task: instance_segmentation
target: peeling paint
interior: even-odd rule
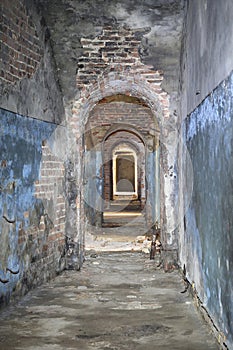
[[[189,278],[195,282],[199,296],[204,302],[215,323],[227,336],[229,343],[233,344],[233,300],[231,294],[233,287],[232,269],[233,265],[233,219],[232,215],[233,201],[233,178],[232,174],[233,164],[233,80],[233,73],[227,79],[221,83],[191,115],[186,122],[186,141],[194,172],[194,179],[193,194],[190,206],[186,214],[186,228],[185,237]]]
[[[39,199],[35,198],[35,192],[34,183],[39,177],[40,166],[42,154],[42,140],[48,139],[55,129],[56,125],[21,116],[4,110],[0,110],[1,124],[0,153],[0,183],[1,187],[0,198],[0,238],[1,242],[0,261],[0,277],[9,279],[9,283],[5,284],[0,283],[0,304],[6,302],[12,292],[16,287],[17,283],[21,280],[28,266],[27,261],[27,245],[24,245],[25,250],[21,250],[18,244],[20,229],[26,231],[33,223],[35,213],[35,209],[38,205]],[[9,269],[13,271],[19,270],[18,274],[9,273]]]

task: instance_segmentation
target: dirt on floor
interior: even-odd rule
[[[157,268],[156,261],[150,260],[148,254],[136,252],[128,252],[102,253],[98,255],[95,251],[90,251],[81,271],[66,271],[55,279],[31,292],[16,305],[8,307],[0,313],[0,350],[7,350],[125,350],[159,350],[163,349],[180,350],[218,350],[219,346],[209,328],[196,309],[188,292],[184,293],[184,283],[179,272],[166,273],[161,269]]]

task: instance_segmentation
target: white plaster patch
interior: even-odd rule
[[[229,261],[230,260],[226,259],[226,265],[228,272],[230,270],[229,265]]]
[[[222,293],[220,280],[218,279],[217,278],[218,290],[218,299],[220,311],[220,315],[222,318],[223,312],[223,308],[221,295]]]
[[[119,18],[127,23],[128,26],[139,28],[147,27],[151,24],[149,23],[148,22],[148,16],[143,16],[143,15],[140,8],[136,10],[132,11],[131,12],[129,16],[129,11],[124,7],[122,3],[119,3],[114,6],[113,13],[115,13],[117,18]],[[160,12],[158,11],[157,11],[158,13]]]
[[[221,260],[219,256],[218,258],[218,268],[220,268],[221,264]]]
[[[120,305],[111,309],[115,310],[146,310],[157,309],[162,308],[162,306],[156,303],[143,303],[139,301],[133,301],[131,302],[126,303],[124,302],[118,304]]]

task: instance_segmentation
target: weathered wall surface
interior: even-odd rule
[[[183,77],[182,81],[184,89],[183,90],[183,115],[185,116],[194,110],[213,89],[217,87],[219,83],[229,75],[232,70],[233,34],[233,24],[232,20],[233,6],[233,2],[230,0],[221,1],[217,0],[189,0],[187,3],[187,13],[186,24],[184,28],[185,32],[183,59],[182,65]]]
[[[56,67],[52,55],[49,39],[49,34],[44,27],[44,24],[32,1],[28,2],[20,0],[10,1],[2,0],[0,9],[1,23],[0,33],[2,41],[1,54],[0,104],[1,108],[32,117],[43,120],[59,123],[64,119],[64,111],[62,98],[56,74]]]
[[[209,311],[215,322],[233,345],[233,279],[232,275],[233,263],[233,219],[232,215],[233,201],[233,178],[232,174],[233,162],[233,81],[233,74],[223,82],[190,116],[187,120],[186,140],[194,175],[192,200],[189,208],[185,214],[186,229],[185,233],[186,257],[186,266],[190,281],[194,281],[198,292],[206,307]]]
[[[233,296],[232,291],[233,283],[232,272],[233,260],[232,241],[233,233],[232,210],[232,164],[233,126],[232,122],[233,80],[232,72],[233,24],[231,18],[233,10],[233,3],[229,0],[223,2],[208,0],[188,1],[184,40],[182,85],[181,130],[182,141],[180,151],[180,171],[179,176],[181,209],[180,214],[180,257],[181,265],[185,264],[188,278],[195,288],[197,293],[219,330],[219,339],[223,344],[225,340],[229,348],[233,350]]]
[[[0,231],[1,248],[0,253],[0,305],[7,303],[12,295],[22,295],[32,288],[50,278],[65,267],[61,258],[64,254],[65,243],[64,234],[65,219],[64,178],[64,170],[63,161],[56,156],[52,150],[56,143],[54,135],[57,125],[21,116],[1,109],[0,148]]]
[[[86,39],[91,43],[94,38],[103,33],[104,40],[108,37],[113,45],[117,46],[117,40],[113,32],[112,39],[104,34],[102,29],[109,28],[113,30],[124,26],[135,30],[134,46],[135,52],[139,52],[141,58],[144,64],[152,66],[154,70],[163,70],[165,78],[163,84],[163,89],[169,93],[171,97],[171,101],[174,102],[173,108],[176,109],[175,102],[178,84],[181,35],[183,20],[183,0],[158,0],[154,1],[142,0],[111,0],[103,2],[102,0],[88,1],[78,0],[74,1],[70,0],[63,1],[57,0],[37,0],[43,11],[46,22],[50,31],[53,49],[56,59],[62,91],[68,102],[77,97],[77,88],[75,80],[77,65],[84,52],[82,42]],[[135,45],[142,37],[140,30],[143,29],[145,35],[139,46]],[[105,53],[109,50],[110,55],[115,56],[110,43]],[[127,49],[127,43],[122,40],[121,44]],[[129,49],[124,51],[125,58]],[[128,41],[129,46],[134,45]],[[94,57],[98,60],[99,56]]]
[[[56,67],[53,59],[49,39],[49,33],[39,12],[32,1],[21,0],[9,1],[2,0],[0,7],[1,25],[0,29],[1,39],[0,117],[1,124],[0,131],[0,238],[1,242],[0,261],[0,304],[6,304],[12,297],[24,294],[32,288],[53,276],[65,266],[62,258],[66,249],[64,236],[66,208],[64,178],[64,171],[66,130],[59,125],[64,118],[63,102],[56,74]]]

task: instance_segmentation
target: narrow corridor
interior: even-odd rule
[[[99,255],[90,252],[81,271],[66,271],[49,283],[43,285],[32,291],[15,306],[11,306],[1,313],[0,324],[0,349],[5,350],[71,350],[75,349],[88,350],[159,350],[163,349],[180,350],[217,350],[218,346],[213,335],[198,313],[189,294],[180,292],[184,290],[184,286],[181,276],[176,272],[166,273],[162,270],[156,269],[156,261],[149,260],[148,255],[140,253],[104,253]]]

